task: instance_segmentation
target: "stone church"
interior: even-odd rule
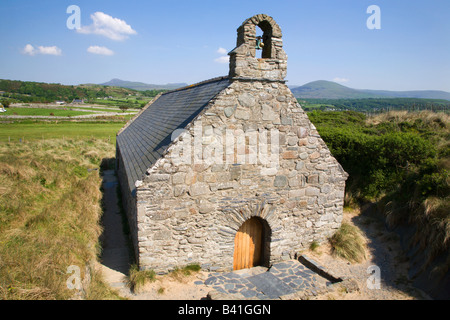
[[[268,266],[275,262],[293,258],[314,241],[323,242],[341,226],[345,183],[347,175],[331,153],[285,83],[287,68],[287,56],[283,48],[281,28],[270,16],[259,14],[246,20],[237,30],[237,46],[230,52],[229,74],[161,94],[145,107],[119,131],[117,137],[116,166],[136,256],[141,269],[151,269],[161,273],[196,262],[206,271],[227,271],[247,268],[259,265]]]

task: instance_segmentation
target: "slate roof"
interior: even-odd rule
[[[148,168],[152,167],[167,149],[171,141],[171,136],[173,131],[180,128],[185,128],[207,105],[213,98],[230,84],[228,77],[220,77],[179,89],[164,93],[145,110],[139,115],[121,132],[117,135],[117,145],[120,151],[128,180],[130,191],[134,191],[136,180],[141,180]]]

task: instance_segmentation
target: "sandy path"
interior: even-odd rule
[[[351,299],[364,300],[397,300],[430,299],[425,293],[411,285],[407,278],[408,262],[401,249],[398,238],[396,234],[387,230],[383,222],[372,213],[368,213],[360,214],[360,210],[345,211],[343,220],[356,226],[361,230],[366,242],[367,247],[365,260],[360,263],[351,263],[341,258],[334,256],[328,243],[322,245],[312,253],[309,249],[307,254],[322,265],[327,267],[340,276],[348,277],[355,280],[358,284],[359,290],[351,293],[340,291],[326,294],[316,299],[326,299],[347,300]],[[379,283],[375,279],[375,268],[379,276]]]

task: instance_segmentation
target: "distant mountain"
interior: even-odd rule
[[[334,82],[322,80],[311,82],[302,86],[291,89],[292,93],[298,98],[313,99],[318,99],[322,98],[327,99],[347,99],[352,98],[356,99],[365,98],[371,98],[380,97],[380,95],[373,94],[369,93],[361,92],[355,89],[352,89]]]
[[[438,99],[450,100],[450,93],[445,91],[429,90],[405,91],[370,90],[362,89],[353,89],[330,81],[321,80],[317,81],[311,82],[301,86],[292,88],[291,90],[295,97],[307,99],[353,99],[376,98],[415,98]]]
[[[117,79],[113,79],[109,81],[101,84],[99,85],[110,86],[120,87],[127,88],[141,91],[148,90],[170,90],[180,88],[188,85],[185,83],[172,83],[161,85],[152,84],[148,84],[140,82],[124,81],[126,80]]]

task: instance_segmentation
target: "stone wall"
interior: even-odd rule
[[[254,216],[262,218],[270,228],[269,246],[270,256],[269,263],[290,258],[314,241],[322,242],[336,231],[341,224],[345,182],[347,175],[330,153],[328,149],[286,85],[281,82],[234,80],[229,87],[220,93],[174,142],[164,156],[149,170],[143,181],[138,181],[136,194],[137,238],[140,268],[163,272],[192,263],[200,263],[205,270],[231,270],[233,266],[234,239],[237,231],[244,221]],[[276,161],[249,160],[250,155],[260,148],[265,147],[277,155]],[[222,155],[217,146],[227,146],[227,135],[239,137],[230,148],[224,147]],[[185,146],[190,146],[193,156],[180,161],[180,154],[187,150]],[[254,133],[268,136],[265,142],[251,140]],[[202,159],[202,153],[219,156],[213,162],[209,156]],[[203,151],[198,152],[199,143]]]

